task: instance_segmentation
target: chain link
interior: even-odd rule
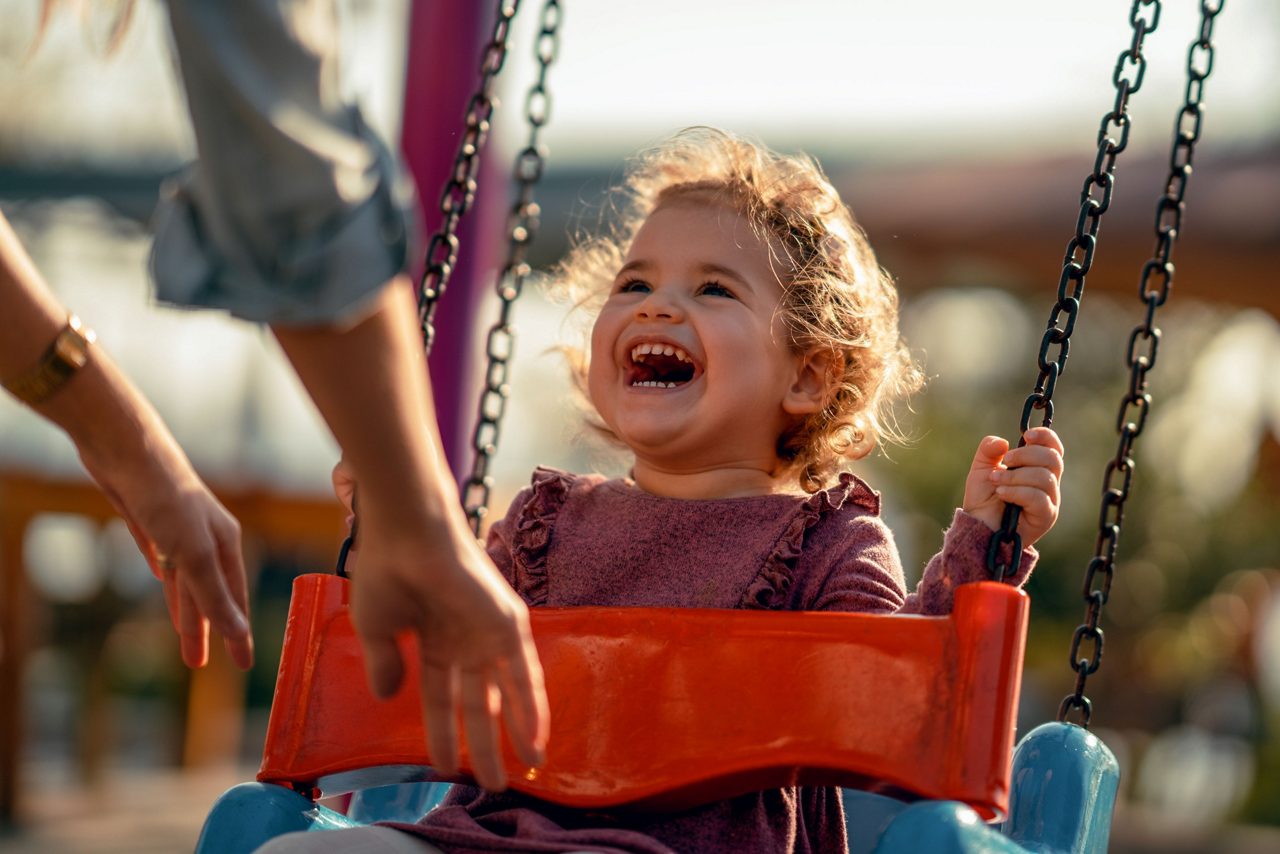
[[[1129,16],[1132,33],[1130,46],[1120,53],[1112,77],[1116,92],[1113,109],[1103,117],[1097,136],[1098,149],[1093,170],[1084,181],[1075,232],[1067,244],[1058,286],[1057,300],[1050,313],[1037,358],[1039,373],[1033,390],[1025,399],[1019,426],[1019,437],[1029,431],[1034,410],[1043,410],[1042,426],[1051,426],[1054,413],[1053,396],[1058,380],[1064,372],[1084,290],[1086,277],[1092,267],[1102,217],[1110,207],[1114,187],[1117,156],[1127,148],[1131,123],[1128,112],[1129,97],[1140,89],[1145,75],[1146,59],[1142,49],[1145,36],[1157,28],[1161,10],[1160,0],[1134,0]],[[1016,575],[1021,561],[1022,540],[1017,531],[1021,508],[1007,503],[1000,528],[992,537],[986,557],[987,569],[993,579],[1003,581]],[[1026,443],[1020,438],[1019,447]]]
[[[475,199],[480,152],[488,133],[496,102],[493,95],[494,81],[505,64],[512,21],[519,8],[520,0],[499,0],[494,28],[489,42],[485,45],[480,67],[480,83],[467,106],[463,133],[449,179],[441,195],[440,208],[444,216],[438,231],[431,237],[425,257],[424,270],[418,291],[418,313],[424,349],[430,355],[435,333],[433,322],[436,308],[457,263],[459,249],[458,226]],[[356,540],[359,520],[357,516],[340,550],[336,570],[337,576],[348,577],[346,562]]]
[[[528,249],[538,230],[541,210],[534,200],[535,188],[545,169],[546,151],[540,140],[540,132],[550,117],[551,97],[546,85],[549,68],[558,55],[561,8],[558,0],[545,0],[541,15],[541,27],[535,43],[535,57],[538,63],[538,76],[526,95],[524,113],[530,132],[525,147],[517,154],[514,171],[518,192],[509,219],[507,260],[498,276],[495,288],[500,301],[499,317],[488,333],[485,384],[478,407],[478,417],[472,443],[474,453],[471,473],[464,486],[464,509],[473,531],[478,535],[489,504],[492,486],[489,470],[499,437],[509,394],[508,373],[515,342],[515,333],[511,323],[512,310],[531,271],[526,259]]]
[[[494,81],[505,63],[512,20],[518,10],[520,0],[499,0],[494,30],[481,60],[479,87],[468,103],[463,134],[456,154],[452,172],[440,199],[440,210],[444,216],[438,231],[431,237],[426,254],[423,275],[419,285],[418,310],[424,347],[429,354],[434,340],[434,316],[438,302],[446,288],[457,262],[459,249],[458,226],[475,199],[480,151],[487,136],[496,101],[493,95]]]
[[[448,181],[440,198],[440,211],[445,217],[428,245],[417,297],[417,315],[422,334],[422,346],[429,356],[435,339],[435,310],[458,262],[458,227],[476,197],[476,175],[480,165],[480,151],[489,132],[489,120],[497,103],[493,96],[494,80],[507,60],[507,46],[511,32],[511,22],[520,6],[520,0],[498,0],[498,16],[480,62],[480,86],[467,104],[465,125]],[[347,578],[347,557],[356,542],[357,515],[338,554],[338,576]],[[357,500],[352,497],[352,511]]]
[[[1164,193],[1157,201],[1155,221],[1155,250],[1142,268],[1138,295],[1145,305],[1145,318],[1130,334],[1125,360],[1130,372],[1128,390],[1122,399],[1116,423],[1119,439],[1115,456],[1106,466],[1094,554],[1086,568],[1082,593],[1086,606],[1085,620],[1074,632],[1068,662],[1077,675],[1074,690],[1061,701],[1057,719],[1064,722],[1073,710],[1078,711],[1084,728],[1089,726],[1093,706],[1085,694],[1088,677],[1100,668],[1105,635],[1099,625],[1110,592],[1125,506],[1135,470],[1133,444],[1144,428],[1152,401],[1147,389],[1147,374],[1155,365],[1161,331],[1154,326],[1156,311],[1168,299],[1174,276],[1172,253],[1181,228],[1186,186],[1191,172],[1194,147],[1201,133],[1203,83],[1212,69],[1214,49],[1211,39],[1214,20],[1225,2],[1201,1],[1200,33],[1188,51],[1186,96],[1175,122],[1169,174]]]

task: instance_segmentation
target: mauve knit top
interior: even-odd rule
[[[893,536],[879,517],[879,496],[853,474],[843,473],[835,486],[810,496],[778,494],[711,500],[679,500],[647,494],[628,481],[540,468],[488,535],[487,552],[530,607],[575,605],[823,610],[942,615],[951,610],[955,585],[987,578],[984,555],[992,533],[983,523],[958,509],[940,552],[930,560],[915,591],[908,596]],[[796,787],[756,792],[675,814],[586,812],[557,806],[514,792],[495,794],[457,784],[441,805],[415,824],[394,824],[454,854],[486,852],[644,852],[847,852],[845,821],[838,788]],[[1023,584],[1037,557],[1030,547],[1024,553],[1016,583]]]

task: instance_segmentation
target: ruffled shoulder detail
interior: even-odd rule
[[[791,519],[759,573],[748,586],[737,606],[746,609],[780,609],[786,606],[794,578],[795,567],[802,552],[807,531],[824,517],[845,507],[857,507],[872,515],[878,515],[880,511],[880,496],[862,480],[849,472],[841,472],[837,484],[814,494],[798,505]]]
[[[530,488],[524,492],[525,498],[514,521],[512,542],[515,588],[530,605],[544,605],[548,599],[547,555],[557,517],[568,496],[575,479],[573,474],[547,467],[538,467],[532,475]]]

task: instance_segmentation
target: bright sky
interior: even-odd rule
[[[920,0],[564,0],[562,52],[551,78],[555,107],[546,139],[558,156],[614,159],[684,125],[712,124],[759,136],[777,147],[803,146],[822,156],[940,156],[956,148],[1004,153],[1020,146],[1042,152],[1092,146],[1092,134],[1115,97],[1110,77],[1120,51],[1129,44],[1128,0],[991,0],[979,3]],[[33,147],[44,156],[61,146],[102,156],[109,148],[176,153],[187,137],[170,72],[157,0],[139,0],[139,15],[120,55],[105,63],[91,55],[74,14],[60,14],[34,62],[18,68],[13,51],[30,40],[21,30],[39,0],[0,0],[0,116],[0,155],[12,135],[44,140]],[[1209,133],[1258,139],[1280,133],[1280,4],[1273,0],[1227,0],[1215,27],[1217,62],[1206,91]],[[393,127],[401,70],[400,21],[408,0],[339,0],[355,12],[347,29],[350,72],[377,124]],[[1166,145],[1174,111],[1181,100],[1186,47],[1197,31],[1198,0],[1164,0],[1162,17],[1146,48],[1151,65],[1135,104],[1136,144]],[[506,117],[516,118],[532,68],[530,44],[541,0],[524,0],[506,85],[515,88]],[[517,124],[500,117],[499,133],[517,132]]]
[[[1127,0],[987,0],[975,4],[948,0],[801,0],[784,4],[772,0],[603,2],[570,2],[565,3],[563,49],[551,81],[556,97],[550,140],[567,152],[587,152],[613,137],[644,140],[687,124],[715,124],[758,135],[781,147],[793,139],[883,154],[938,147],[949,138],[960,144],[998,150],[1017,145],[1051,145],[1057,134],[1088,140],[1115,98],[1111,77],[1118,55],[1130,41]],[[1280,4],[1272,0],[1229,0],[1215,23],[1216,63],[1207,92],[1209,122],[1221,133],[1254,137],[1276,134],[1280,121]],[[1137,119],[1152,115],[1161,145],[1166,144],[1175,108],[1181,103],[1187,46],[1198,32],[1198,0],[1165,0],[1158,28],[1146,41],[1150,67],[1134,106]],[[528,36],[516,56],[528,56]]]

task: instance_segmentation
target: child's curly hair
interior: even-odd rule
[[[880,268],[867,239],[816,162],[806,156],[785,156],[732,134],[709,128],[690,128],[638,155],[615,194],[619,202],[613,227],[604,234],[578,242],[553,274],[552,292],[565,297],[593,318],[604,300],[629,247],[645,219],[664,202],[679,197],[692,197],[731,207],[745,217],[772,250],[783,291],[779,309],[789,335],[789,343],[798,353],[824,349],[830,354],[829,391],[824,408],[790,427],[777,441],[778,458],[795,471],[802,488],[811,493],[823,488],[844,460],[865,457],[880,439],[903,440],[893,423],[893,403],[920,388],[923,378],[899,334],[897,293],[890,275]],[[570,360],[578,389],[585,392],[588,357],[584,349],[570,349]],[[591,426],[606,437],[618,441],[596,417]]]

